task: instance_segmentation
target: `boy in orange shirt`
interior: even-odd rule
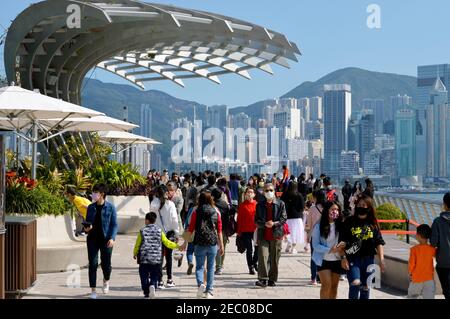
[[[410,252],[409,265],[410,283],[408,291],[408,298],[412,298],[416,299],[421,296],[424,299],[434,299],[436,289],[434,279],[434,270],[433,259],[435,256],[435,248],[428,243],[431,233],[431,227],[425,224],[423,224],[417,227],[417,233],[416,237],[419,243],[419,244],[411,248]]]

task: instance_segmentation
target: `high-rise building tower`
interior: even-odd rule
[[[416,176],[416,111],[409,109],[403,109],[396,112],[396,146],[397,168],[398,177],[403,177]]]
[[[313,97],[309,99],[310,109],[310,120],[313,121],[322,120],[323,114],[322,109],[323,111],[322,101],[322,97]]]
[[[142,104],[141,106],[140,127],[140,135],[148,138],[152,137],[152,110],[149,104]]]
[[[375,134],[383,134],[384,123],[385,115],[384,116],[385,110],[384,99],[364,99],[362,103],[363,105],[363,111],[364,109],[368,110],[372,110],[374,118],[374,122]],[[363,156],[362,154],[361,157]]]
[[[438,76],[430,93],[430,102],[426,109],[427,127],[427,153],[427,177],[447,177],[450,172],[448,169],[450,153],[450,146],[448,145],[450,142],[450,110],[448,102],[448,92],[445,86]]]
[[[324,122],[324,173],[336,179],[339,177],[339,164],[342,151],[346,151],[348,147],[348,127],[350,119],[352,107],[351,94],[351,86],[346,84],[333,84],[324,86],[323,100]]]
[[[221,130],[227,127],[228,113],[228,107],[225,105],[218,105],[214,106],[208,107],[207,112],[207,126],[213,128],[217,128]]]

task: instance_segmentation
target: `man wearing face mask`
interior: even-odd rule
[[[256,208],[255,221],[258,231],[257,237],[258,247],[258,280],[254,285],[264,288],[268,285],[272,287],[276,286],[276,282],[278,278],[278,266],[282,248],[282,239],[284,235],[284,225],[287,219],[287,215],[284,202],[276,198],[275,192],[275,188],[273,184],[266,184],[264,187],[264,193],[265,199],[257,204]],[[270,268],[267,266],[270,259]]]
[[[100,250],[101,265],[103,276],[103,293],[106,294],[109,292],[109,282],[112,270],[111,263],[112,252],[118,230],[117,217],[116,208],[110,203],[105,200],[107,191],[105,184],[98,184],[93,187],[92,199],[93,203],[87,207],[87,212],[86,221],[84,225],[85,232],[88,233],[87,244],[89,263],[89,282],[91,289],[91,299],[97,299],[96,289],[98,260],[98,253]]]

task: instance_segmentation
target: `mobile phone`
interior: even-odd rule
[[[86,228],[90,228],[92,225],[92,223],[88,222],[82,222],[83,227]]]

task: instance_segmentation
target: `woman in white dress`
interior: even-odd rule
[[[287,238],[288,244],[286,248],[286,252],[292,254],[297,254],[296,245],[303,245],[305,242],[305,232],[304,228],[303,217],[305,206],[305,201],[302,195],[298,191],[298,186],[296,182],[291,181],[286,191],[282,194],[281,200],[285,203],[286,207],[287,217],[287,222],[289,229],[290,233]]]

